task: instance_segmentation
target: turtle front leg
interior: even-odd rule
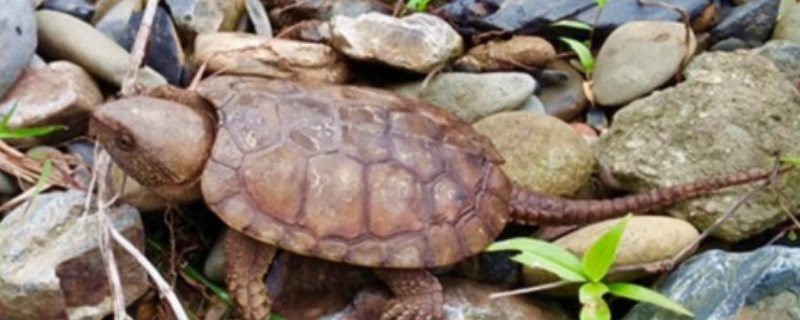
[[[272,261],[276,251],[275,247],[250,238],[236,231],[228,229],[224,232],[225,276],[229,292],[240,312],[243,320],[264,320],[270,317],[271,302],[263,279]]]
[[[376,269],[375,272],[383,281],[387,283],[394,296],[385,306],[380,320],[444,320],[443,307],[443,292],[441,284],[435,276],[425,269],[412,269],[408,270],[398,269]]]

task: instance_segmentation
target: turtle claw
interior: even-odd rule
[[[442,308],[441,297],[438,299],[432,299],[428,296],[416,296],[414,297],[400,297],[392,299],[387,303],[381,316],[380,320],[446,320],[443,314]]]

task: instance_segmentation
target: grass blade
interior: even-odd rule
[[[26,138],[29,137],[41,136],[46,135],[55,131],[64,130],[66,129],[66,126],[58,125],[51,125],[53,126],[33,127],[27,128],[9,129],[5,128],[2,130],[0,130],[0,139]]]
[[[570,252],[562,248],[547,242],[535,239],[520,237],[492,243],[486,250],[490,252],[497,251],[520,251],[521,253],[511,258],[515,261],[531,267],[541,268],[551,272],[557,275],[562,279],[569,281],[582,282],[586,280],[581,262],[579,258]]]
[[[574,20],[561,20],[551,24],[550,27],[565,27],[579,30],[592,31],[593,27],[583,22],[578,21]]]
[[[634,284],[628,283],[614,283],[608,285],[609,293],[621,297],[646,303],[650,303],[688,317],[695,317],[692,313],[679,304],[673,301],[659,293],[648,288]]]
[[[618,245],[625,229],[632,214],[628,214],[599,238],[585,253],[583,259],[583,268],[588,278],[593,282],[598,282],[604,277],[614,261]]]
[[[571,38],[563,37],[558,38],[563,42],[567,44],[573,52],[577,55],[583,69],[584,73],[592,73],[594,66],[594,58],[589,48],[584,43]]]

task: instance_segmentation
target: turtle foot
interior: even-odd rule
[[[380,320],[445,320],[443,310],[443,293],[441,285],[436,277],[426,270],[422,269],[414,270],[403,270],[381,269],[375,273],[388,284],[395,297],[387,302],[384,308]]]
[[[445,320],[442,309],[441,296],[437,299],[429,296],[415,296],[413,297],[400,297],[392,299],[386,304],[385,308],[380,320]]]

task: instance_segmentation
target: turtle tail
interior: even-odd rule
[[[607,200],[589,200],[567,199],[540,194],[515,184],[512,193],[510,201],[512,208],[512,221],[519,224],[528,225],[566,225],[590,223],[620,216],[630,212],[642,213],[676,202],[708,194],[722,188],[768,178],[775,174],[785,172],[793,166],[783,166],[775,170],[760,170],[738,173],[716,178],[670,187],[660,188],[645,192]]]

